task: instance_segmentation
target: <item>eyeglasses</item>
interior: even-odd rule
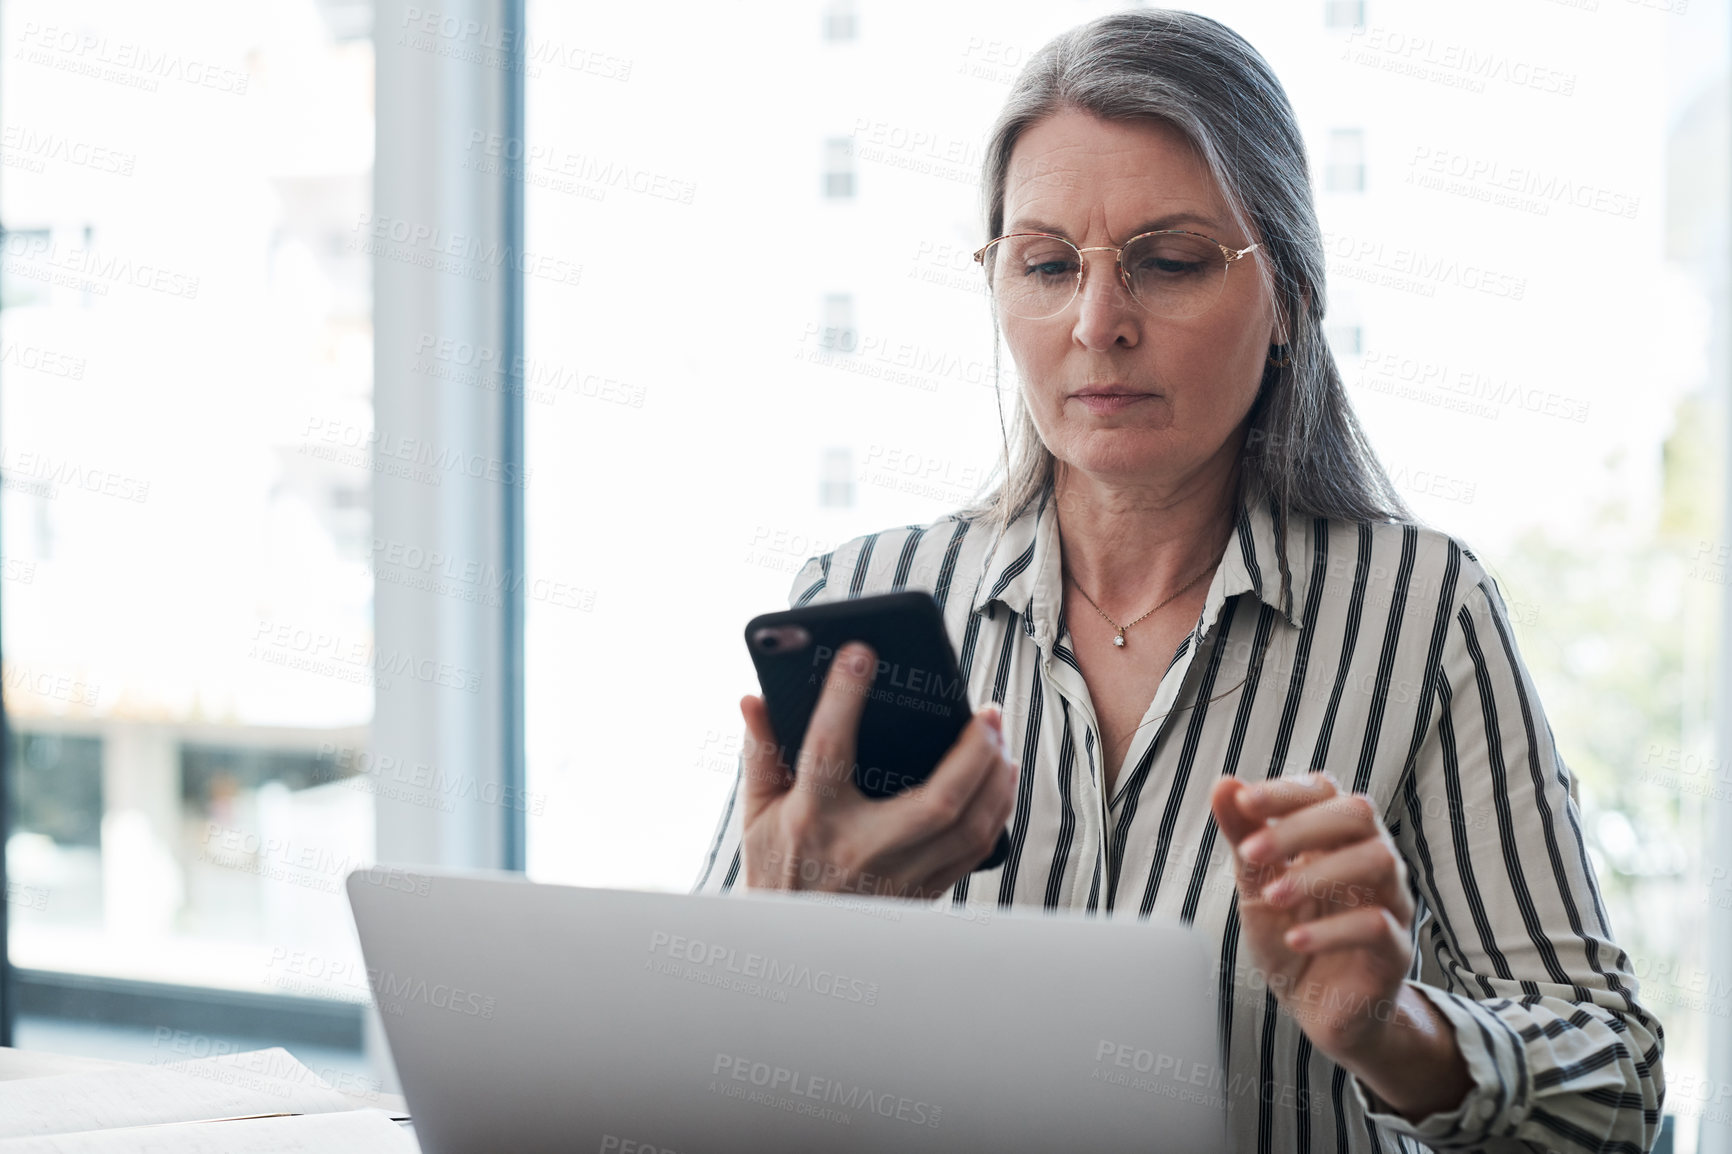
[[[1046,319],[1066,310],[1081,288],[1084,272],[1082,253],[1093,251],[1114,252],[1120,284],[1141,307],[1159,318],[1182,319],[1200,315],[1218,300],[1230,266],[1260,246],[1258,241],[1238,251],[1200,234],[1182,230],[1161,230],[1133,236],[1122,245],[1079,248],[1066,239],[1046,233],[1019,233],[998,237],[972,255],[984,267],[992,297],[1009,315],[1030,320]]]

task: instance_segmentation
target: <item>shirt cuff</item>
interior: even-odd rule
[[[1526,1055],[1520,1037],[1491,1008],[1475,1000],[1411,979],[1405,983],[1427,998],[1452,1025],[1472,1083],[1460,1104],[1451,1110],[1434,1113],[1414,1123],[1398,1113],[1356,1075],[1350,1076],[1353,1091],[1368,1119],[1382,1130],[1414,1137],[1429,1144],[1472,1145],[1491,1137],[1512,1135],[1529,1102]]]

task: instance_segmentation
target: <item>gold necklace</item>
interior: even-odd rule
[[[1066,568],[1065,575],[1078,590],[1116,630],[1112,643],[1117,647],[1123,648],[1126,644],[1125,630],[1164,606],[1186,591],[1204,576],[1216,569],[1220,563],[1218,559],[1192,578],[1182,587],[1137,618],[1123,625],[1117,624],[1094,602]]]

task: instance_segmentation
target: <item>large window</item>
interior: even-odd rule
[[[1018,71],[1051,35],[1120,5],[1103,0],[930,4],[580,5],[530,0],[519,60],[490,24],[397,4],[376,43],[368,0],[4,1],[0,14],[0,589],[10,815],[6,904],[21,1044],[137,1056],[190,1004],[230,1006],[227,1033],[354,1055],[365,998],[341,878],[373,858],[490,865],[513,813],[527,820],[529,873],[540,880],[683,890],[695,880],[741,752],[740,694],[757,690],[740,632],[749,616],[782,606],[802,562],[863,531],[936,519],[977,496],[999,456],[999,412],[1017,386],[1008,355],[995,382],[992,319],[975,263],[985,135]],[[1384,465],[1423,519],[1466,540],[1498,579],[1566,761],[1614,927],[1666,1028],[1671,1084],[1710,1085],[1710,1037],[1732,1018],[1732,992],[1710,962],[1710,928],[1732,940],[1726,719],[1727,469],[1728,26],[1725,6],[1664,0],[1473,7],[1209,0],[1195,7],[1244,33],[1283,78],[1304,130],[1328,255],[1328,340]],[[525,726],[513,728],[508,604],[525,600]],[[515,251],[492,243],[501,224],[510,181],[523,193],[528,231]],[[1683,1092],[1668,1099],[1682,1150],[1713,1115]],[[525,562],[517,567],[503,487],[525,496]],[[486,483],[405,471],[424,449]],[[521,392],[526,459],[513,460],[506,394]],[[496,314],[521,282],[525,345]],[[520,74],[527,96],[521,125],[502,78]],[[507,753],[522,738],[528,778],[518,790]]]
[[[737,697],[757,690],[739,631],[752,614],[782,607],[799,564],[859,532],[937,518],[971,498],[999,453],[990,319],[970,252],[981,243],[977,179],[987,130],[1019,68],[1048,37],[1114,4],[860,5],[848,38],[804,12],[743,21],[713,5],[574,7],[540,0],[528,5],[531,38],[586,52],[554,55],[527,79],[528,244],[582,253],[580,300],[531,280],[527,306],[531,401],[527,408],[529,565],[594,594],[588,607],[528,606],[528,785],[548,803],[529,823],[529,872],[541,879],[682,889],[692,884],[733,776],[742,732]],[[1724,1029],[1732,995],[1708,971],[1703,913],[1728,916],[1708,849],[1709,799],[1732,783],[1715,756],[1713,690],[1726,577],[1726,250],[1727,26],[1720,6],[1616,3],[1504,5],[1490,24],[1477,7],[1270,3],[1198,4],[1258,45],[1288,89],[1305,132],[1329,259],[1329,336],[1348,387],[1390,474],[1422,518],[1465,539],[1498,578],[1565,759],[1579,777],[1581,812],[1614,925],[1667,1029],[1669,1080],[1706,1077],[1709,1028]],[[1701,1106],[1674,1096],[1680,1149],[1692,1149]]]
[[[190,1004],[225,999],[235,1012],[208,1032],[311,1047],[320,1063],[359,1047],[365,983],[322,981],[331,972],[357,972],[342,883],[346,870],[373,860],[374,804],[365,770],[373,705],[370,459],[372,352],[369,262],[356,227],[371,207],[373,53],[365,5],[286,0],[233,6],[187,0],[150,4],[10,0],[1,6],[0,215],[6,226],[0,276],[0,467],[3,471],[4,669],[13,817],[6,839],[18,1045],[163,1059],[156,1042]]]

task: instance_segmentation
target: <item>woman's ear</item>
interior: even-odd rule
[[[1297,326],[1291,322],[1295,319],[1283,309],[1277,321],[1282,325],[1283,333],[1281,343],[1290,343],[1292,333]],[[1312,297],[1310,286],[1306,284],[1301,287],[1300,298],[1297,305],[1297,316],[1308,316]]]
[[[1286,309],[1278,305],[1275,311],[1275,316],[1270,335],[1270,344],[1285,346],[1291,343],[1291,334],[1296,326],[1293,325]],[[1302,312],[1309,309],[1310,291],[1306,289],[1302,293],[1298,307]]]

